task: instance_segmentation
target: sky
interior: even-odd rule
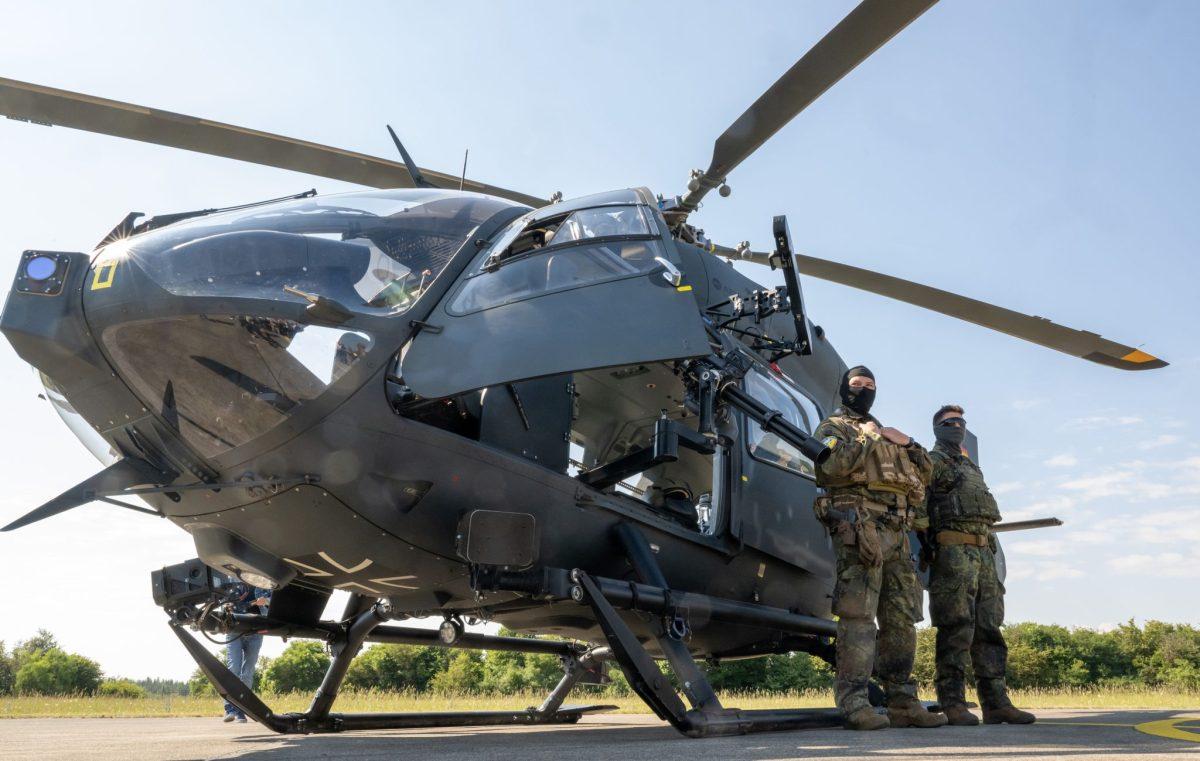
[[[801,252],[892,274],[1092,331],[1168,359],[1167,369],[1133,374],[1095,365],[900,303],[804,277],[806,305],[849,364],[867,363],[878,377],[877,415],[931,445],[930,415],[943,403],[959,402],[980,442],[981,464],[1007,519],[1058,516],[1064,527],[1006,535],[1008,619],[1104,628],[1131,619],[1200,623],[1200,443],[1195,399],[1200,373],[1196,198],[1200,196],[1199,4],[1183,2],[975,2],[947,0],[926,13],[792,122],[730,176],[731,197],[711,196],[693,220],[718,242],[769,251],[771,216],[785,212]],[[743,4],[547,3],[372,3],[39,4],[0,3],[0,75],[391,157],[390,122],[420,165],[455,173],[470,148],[469,177],[534,194],[574,196],[640,184],[667,195],[683,192],[690,169],[708,165],[714,139],[853,5],[832,0]],[[0,639],[13,643],[45,628],[116,676],[185,678],[194,668],[150,598],[149,571],[195,555],[189,536],[167,522],[98,503],[0,537]],[[92,134],[0,120],[0,282],[9,282],[23,249],[87,251],[130,210],[162,213],[250,202],[315,188],[322,194],[356,189],[348,184]],[[0,387],[6,415],[0,446],[0,519],[8,522],[83,479],[100,467],[45,403],[33,372],[0,340]],[[769,286],[782,283],[776,272],[737,265]]]

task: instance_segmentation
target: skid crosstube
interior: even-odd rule
[[[249,688],[178,623],[172,621],[171,628],[222,697],[239,708],[250,718],[276,732],[291,734],[326,733],[358,730],[445,727],[554,724],[575,723],[585,714],[616,709],[610,705],[561,705],[567,694],[592,668],[608,657],[607,649],[594,650],[577,657],[564,658],[566,673],[540,707],[508,711],[484,711],[340,714],[329,711],[348,664],[357,652],[367,631],[372,628],[366,616],[380,618],[375,609],[361,613],[341,642],[335,643],[335,654],[325,681],[308,712],[276,714]],[[357,634],[358,644],[353,644]]]

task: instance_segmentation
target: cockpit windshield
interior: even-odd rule
[[[378,191],[307,198],[192,219],[111,244],[99,254],[99,260],[128,254],[161,288],[180,296],[241,296],[297,301],[296,290],[331,297],[350,310],[370,314],[391,314],[404,311],[425,291],[475,229],[498,211],[517,206],[502,199],[472,193],[426,189]]]

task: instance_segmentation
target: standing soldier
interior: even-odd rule
[[[989,527],[1000,520],[997,504],[986,485],[981,471],[962,448],[966,427],[962,406],[945,405],[933,416],[934,431],[937,442],[932,452],[933,470],[928,496],[929,533],[935,550],[930,579],[930,617],[936,629],[936,687],[939,703],[951,725],[978,725],[979,719],[966,708],[964,678],[969,655],[974,670],[980,704],[986,724],[1028,724],[1036,721],[1033,714],[1016,709],[1008,698],[1005,682],[1007,649],[1001,630],[1004,611],[1003,588],[997,576],[995,561],[996,540]]]
[[[916,686],[911,675],[915,653],[915,622],[921,619],[922,593],[911,562],[908,535],[909,526],[926,527],[922,504],[931,466],[927,452],[911,438],[894,428],[882,427],[869,413],[876,391],[874,375],[864,366],[849,369],[840,381],[839,396],[842,404],[814,433],[831,451],[830,457],[816,469],[816,481],[827,492],[814,503],[818,518],[831,530],[837,558],[837,577],[833,597],[833,611],[838,617],[835,698],[849,729],[866,730],[894,727],[936,727],[947,723],[944,715],[928,712],[916,698]],[[868,701],[868,683],[874,667],[887,694],[887,717],[876,713]]]

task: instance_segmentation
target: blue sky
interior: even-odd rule
[[[810,310],[850,364],[869,363],[879,379],[878,413],[886,421],[930,443],[929,416],[942,402],[960,401],[981,441],[981,461],[1008,518],[1059,516],[1065,527],[1009,536],[1008,618],[1101,627],[1132,618],[1200,622],[1200,468],[1195,391],[1200,374],[1196,199],[1200,194],[1198,4],[1181,2],[975,2],[944,0],[866,62],[733,173],[731,198],[712,197],[694,220],[718,241],[770,247],[770,216],[786,212],[800,250],[952,290],[1136,345],[1173,362],[1168,369],[1140,374],[1113,371],[911,307],[810,279],[803,282]],[[689,169],[707,165],[715,137],[849,9],[852,2],[807,2],[678,6],[631,3],[286,4],[120,5],[9,3],[0,26],[0,74],[387,156],[393,152],[383,124],[392,123],[419,164],[455,173],[468,146],[471,177],[535,194],[577,195],[638,184],[669,195],[683,191]],[[0,276],[7,281],[23,248],[88,250],[129,210],[156,213],[241,203],[316,187],[322,193],[354,189],[342,183],[94,135],[0,120]],[[21,639],[43,625],[117,675],[184,676],[193,668],[150,600],[147,571],[192,555],[189,537],[166,523],[98,504],[0,538],[0,640]],[[34,376],[5,343],[0,346],[0,389],[7,400],[6,438],[0,442],[0,518],[21,514],[94,471],[96,464],[37,395]],[[773,286],[770,272],[745,269]]]

